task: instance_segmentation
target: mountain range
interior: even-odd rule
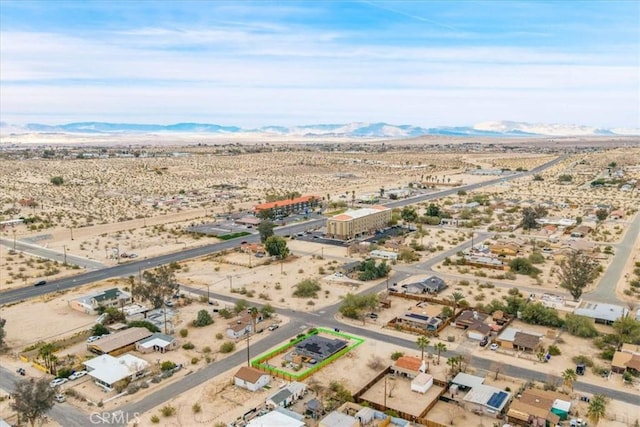
[[[242,134],[307,137],[391,138],[407,138],[427,135],[466,137],[584,136],[623,136],[640,135],[640,129],[625,129],[619,128],[605,129],[579,125],[547,124],[536,124],[508,121],[478,123],[472,126],[426,128],[412,125],[396,125],[379,122],[375,123],[321,124],[286,127],[282,126],[267,126],[253,129],[204,123],[180,123],[167,125],[95,122],[81,122],[56,125],[33,123],[17,126],[0,121],[0,131],[5,134],[40,133],[75,133],[90,134],[143,133],[171,133]]]

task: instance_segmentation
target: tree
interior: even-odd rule
[[[592,319],[583,316],[572,314],[567,314],[565,317],[565,328],[569,334],[580,337],[585,338],[592,338],[598,336],[599,334],[593,323]]]
[[[547,215],[547,211],[544,207],[538,206],[534,208],[530,207],[523,208],[522,212],[523,218],[522,222],[522,226],[524,230],[533,229],[538,227],[536,220],[543,217]]]
[[[441,342],[437,342],[439,343],[434,344],[434,348],[437,353],[437,360],[436,364],[439,365],[440,363],[440,357],[442,352],[446,352],[447,350],[447,348],[445,344]]]
[[[254,306],[253,306],[248,309],[248,313],[250,314],[252,321],[252,333],[256,334],[256,320],[258,316],[259,312],[259,310]],[[250,366],[250,345],[249,336],[247,336],[247,366]]]
[[[421,350],[421,359],[424,360],[424,353],[425,349],[429,346],[430,340],[425,336],[420,336],[419,338],[418,336],[416,343],[417,347]]]
[[[459,305],[462,300],[464,300],[464,295],[460,292],[456,292],[458,291],[451,293],[451,297],[454,302],[456,308],[458,308]]]
[[[110,333],[109,329],[101,323],[96,323],[92,328],[90,333],[94,336],[99,336],[103,335],[108,334]]]
[[[264,245],[267,252],[270,256],[275,256],[277,259],[282,260],[286,259],[289,254],[289,249],[287,246],[286,240],[282,237],[273,235],[267,238]]]
[[[418,216],[418,215],[414,207],[410,206],[406,206],[402,209],[401,213],[401,217],[405,223],[409,224],[413,223],[417,220]]]
[[[257,228],[259,232],[261,241],[263,244],[270,237],[274,235],[274,231],[275,225],[272,221],[268,220],[265,220],[261,221]]]
[[[38,355],[43,361],[45,367],[50,374],[56,375],[56,367],[58,359],[56,355],[54,354],[57,349],[52,343],[43,343],[38,350]]]
[[[598,273],[598,268],[597,263],[580,251],[574,251],[565,259],[561,262],[559,271],[560,283],[561,287],[568,290],[575,300],[579,300],[585,287],[595,279]]]
[[[2,351],[5,345],[5,341],[4,340],[6,336],[6,333],[4,327],[6,323],[6,319],[0,318],[0,352]]]
[[[342,303],[339,309],[340,313],[345,317],[352,319],[360,319],[365,311],[371,311],[377,309],[379,302],[379,298],[377,294],[355,294],[349,293],[342,297]]]
[[[598,221],[604,221],[608,216],[608,211],[605,209],[597,209],[595,213],[596,216]]]
[[[59,176],[55,176],[50,179],[50,182],[55,186],[59,186],[63,184],[64,182],[64,181],[63,177]]]
[[[636,320],[633,317],[628,316],[618,319],[611,325],[616,332],[617,337],[616,338],[620,345],[621,344],[626,343],[640,345],[640,321]]]
[[[431,217],[439,217],[440,215],[440,208],[439,206],[432,203],[430,203],[426,209],[425,215]]]
[[[587,417],[597,426],[600,420],[605,417],[606,413],[606,407],[609,399],[605,396],[600,394],[595,394],[590,400],[587,412]]]
[[[162,266],[157,268],[153,272],[145,271],[143,274],[145,284],[141,285],[144,298],[148,300],[153,304],[154,308],[158,308],[163,307],[164,321],[164,334],[168,333],[167,329],[166,306],[165,301],[179,290],[179,285],[176,281],[174,268],[167,266]]]
[[[42,420],[48,411],[53,407],[56,390],[50,387],[46,378],[32,379],[28,380],[23,380],[16,382],[10,406],[18,415],[20,419],[26,420],[30,423],[32,427],[35,426],[37,421]]]
[[[532,262],[526,258],[521,258],[519,257],[512,259],[509,263],[510,272],[511,271],[517,274],[520,274],[534,276],[540,273],[540,270],[532,265]]]
[[[275,214],[274,209],[261,209],[263,210],[259,210],[256,214],[256,217],[264,221],[270,221],[274,219],[275,219],[276,215]]]
[[[573,385],[576,380],[577,380],[577,375],[576,373],[573,369],[569,368],[562,372],[563,385],[569,388],[573,391]]]
[[[204,310],[199,310],[197,314],[197,318],[193,321],[193,326],[198,327],[203,327],[209,325],[213,323],[213,320],[211,316],[208,311],[203,309]]]

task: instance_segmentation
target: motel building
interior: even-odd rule
[[[327,220],[327,237],[343,240],[349,240],[366,235],[371,235],[377,230],[387,227],[391,221],[392,217],[392,209],[378,205],[369,208],[365,208],[354,210],[349,210],[341,214],[332,217]]]

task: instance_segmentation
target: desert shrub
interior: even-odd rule
[[[584,338],[592,338],[600,335],[594,325],[592,320],[586,317],[578,315],[572,314],[567,314],[565,318],[565,327],[568,333],[572,335]]]
[[[230,341],[227,341],[220,346],[220,352],[223,353],[229,353],[235,350],[235,343]]]
[[[199,403],[195,403],[192,405],[192,409],[193,413],[200,413],[202,409],[200,404]]]
[[[391,360],[396,361],[401,357],[404,356],[404,353],[400,351],[396,351],[391,354]]]
[[[321,286],[318,280],[314,279],[306,279],[295,285],[296,290],[293,292],[293,296],[301,298],[317,298],[318,290],[320,292]]]
[[[169,417],[175,415],[176,411],[175,407],[174,407],[170,405],[165,405],[161,410],[162,415],[165,417]]]
[[[163,361],[161,365],[161,371],[169,371],[175,368],[176,366],[176,364],[174,362],[170,361]]]
[[[211,352],[211,348],[209,346],[205,346],[202,350],[203,353],[209,353]]]
[[[198,327],[203,327],[209,325],[213,323],[213,320],[211,316],[208,311],[203,309],[203,310],[198,311],[196,320],[193,321],[193,326]]]
[[[160,422],[160,418],[156,415],[153,415],[150,419],[150,421],[154,424],[158,424]]]
[[[138,390],[139,392],[140,387],[138,384],[132,383],[127,387],[126,392],[131,395],[131,394],[135,394]]]
[[[182,338],[186,338],[187,337],[189,332],[188,329],[181,329],[179,332],[179,333]]]
[[[153,333],[160,332],[160,330],[157,326],[152,323],[148,321],[140,320],[134,320],[136,321],[131,321],[127,323],[128,328],[129,327],[140,327],[145,328],[151,332]]]
[[[182,348],[186,350],[190,350],[195,348],[195,345],[193,343],[189,342],[188,342],[184,344],[183,344]]]
[[[191,361],[191,365],[192,364],[194,365],[198,363],[200,359],[197,357],[192,357]]]
[[[561,354],[561,352],[559,348],[555,345],[550,345],[548,349],[548,353],[553,356],[557,356]]]
[[[218,341],[219,340],[223,339],[224,335],[220,332],[218,332],[215,337]]]
[[[572,360],[575,364],[583,364],[588,367],[593,367],[594,365],[593,360],[587,356],[582,355],[578,355],[573,357]]]

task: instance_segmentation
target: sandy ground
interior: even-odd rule
[[[250,178],[251,170],[228,179],[230,170],[243,170],[239,165],[266,164],[267,155],[218,156],[198,153],[188,158],[115,159],[82,161],[41,161],[42,167],[36,170],[28,163],[0,161],[2,175],[15,177],[3,201],[5,208],[19,205],[20,198],[35,197],[44,208],[19,208],[20,214],[36,214],[55,218],[57,226],[51,229],[29,230],[23,225],[15,229],[17,238],[22,239],[46,234],[51,236],[38,242],[54,250],[65,246],[68,252],[112,265],[117,261],[110,258],[110,248],[120,244],[120,252],[133,251],[144,257],[210,242],[195,239],[181,232],[184,226],[227,209],[228,202],[248,208],[263,197],[264,191],[286,176],[302,174],[296,183],[285,181],[280,188],[294,188],[307,193],[322,188],[334,200],[346,189],[363,193],[406,183],[427,174],[445,175],[455,180],[463,167],[530,167],[548,160],[548,156],[419,154],[406,165],[404,153],[366,154],[341,153],[335,155],[290,153],[275,161],[272,168]],[[358,255],[349,255],[345,248],[319,245],[300,241],[288,241],[294,257],[288,262],[257,266],[258,260],[245,254],[232,253],[221,257],[187,261],[177,278],[182,284],[213,292],[298,310],[314,310],[337,301],[348,292],[361,291],[372,285],[333,276],[332,272],[344,263],[359,259]],[[631,213],[638,205],[638,193],[607,192],[581,188],[582,182],[567,187],[554,184],[555,177],[569,170],[588,181],[612,160],[624,165],[640,164],[638,149],[621,148],[610,152],[575,156],[546,172],[542,183],[526,178],[482,191],[495,196],[576,201],[578,207],[551,212],[553,216],[577,215],[596,202],[608,202]],[[68,299],[103,288],[126,284],[112,281],[65,293],[51,299],[39,299],[19,305],[1,307],[0,316],[7,319],[7,339],[12,350],[1,362],[12,367],[24,366],[33,377],[41,373],[15,359],[16,351],[40,340],[47,341],[88,329],[95,321],[92,317],[69,310]],[[251,405],[264,401],[266,391],[251,395],[228,385],[235,370],[169,402],[178,409],[176,417],[161,420],[160,425],[207,423],[234,420]],[[447,348],[467,351],[475,357],[484,357],[558,374],[571,365],[570,358],[578,352],[595,354],[596,350],[586,341],[563,335],[560,347],[563,354],[546,365],[502,352],[491,352],[463,339],[459,331],[445,332],[456,337],[454,343],[446,342]],[[389,363],[394,347],[382,342],[366,342],[342,362],[333,364],[313,377],[325,383],[331,379],[344,380],[354,392],[371,373],[366,363],[374,353]],[[188,367],[169,381],[205,366],[207,355],[212,361],[222,358],[216,333],[225,329],[226,323],[217,317],[215,324],[202,329],[190,328],[187,340],[195,345],[194,351],[179,350],[169,356]],[[446,249],[459,243],[467,230],[426,228],[429,234],[414,237],[416,241]],[[628,216],[621,222],[605,222],[588,239],[599,245],[615,244],[623,233]],[[1,258],[2,272],[9,266],[31,279],[39,276],[38,262],[16,255],[13,259]],[[318,278],[323,287],[317,299],[298,299],[291,296],[294,284],[308,278]],[[394,301],[391,309],[383,311],[377,321],[367,320],[366,326],[390,334],[399,333],[380,327],[389,319],[412,306],[405,301]],[[484,294],[484,303],[507,292],[499,287],[480,291],[474,288],[454,285],[448,291],[461,290],[474,303]],[[205,305],[195,302],[179,309],[176,330],[185,327]],[[145,204],[148,198],[171,200],[184,188],[189,200],[189,205],[152,207]],[[75,386],[80,394],[93,401],[109,398],[87,382],[79,381]],[[606,380],[591,374],[579,380],[612,387],[623,387],[619,375]],[[437,271],[449,274],[455,280],[481,281],[485,278],[441,267]],[[201,191],[224,182],[243,189],[225,191],[227,198],[222,198],[221,190]],[[48,181],[54,175],[65,175],[65,185],[53,188]],[[2,274],[0,287],[21,286],[20,279],[7,284],[9,274]],[[613,414],[630,414],[634,411],[615,402]],[[445,361],[431,368],[436,376],[446,375]],[[65,351],[83,354],[85,345],[82,341]],[[346,171],[357,176],[347,182],[334,174]],[[127,181],[127,173],[147,176],[149,180]],[[544,267],[544,279],[552,279],[550,260]],[[448,414],[450,409],[436,406],[434,414]],[[196,414],[192,409],[193,402],[201,403],[202,411]],[[12,229],[4,229],[2,237],[13,239]],[[466,424],[477,422],[470,413],[465,413]],[[464,197],[449,197],[451,203],[464,202]],[[590,169],[578,164],[582,158],[588,159]],[[253,291],[253,298],[232,291]],[[35,311],[48,322],[41,322],[32,316]],[[137,399],[148,391],[142,391],[126,399]],[[70,400],[70,404],[86,407],[86,403]],[[105,404],[107,408],[117,406],[121,400]],[[157,364],[157,355],[150,355],[149,362]],[[636,242],[635,255],[640,251],[640,237]],[[422,165],[436,165],[424,173]],[[90,222],[85,212],[95,212]],[[220,196],[221,201],[211,202],[213,196]],[[274,170],[285,171],[271,178]],[[552,280],[543,280],[552,289]],[[244,343],[239,343],[237,351],[242,351]],[[74,273],[62,270],[59,275]],[[536,329],[524,324],[523,329]],[[166,189],[159,193],[154,188]]]

